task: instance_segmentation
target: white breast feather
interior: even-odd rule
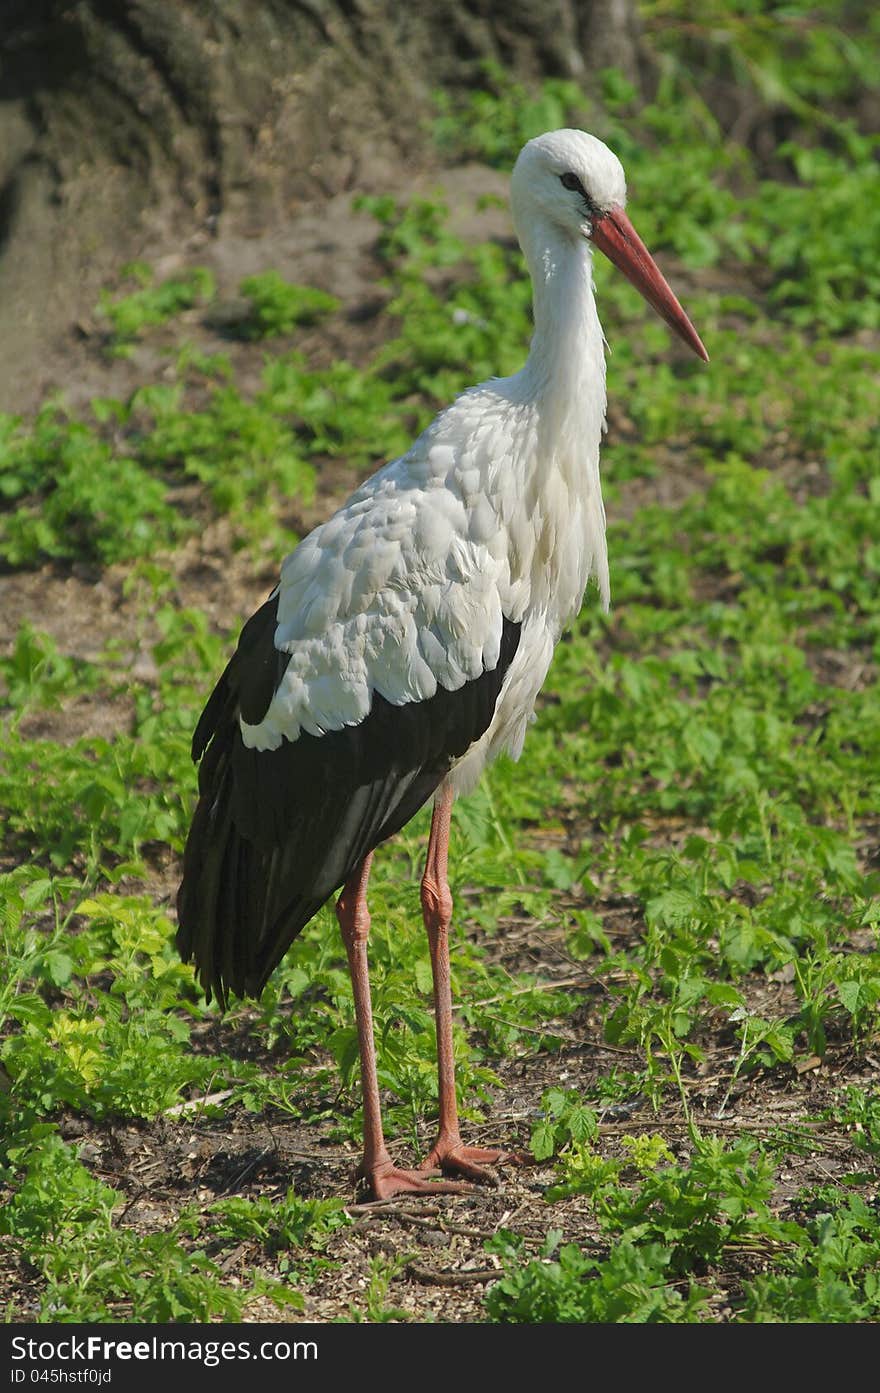
[[[405,455],[369,479],[337,514],[316,529],[286,558],[280,579],[276,647],[290,656],[286,671],[262,721],[240,724],[245,745],[270,750],[304,732],[319,735],[365,719],[376,691],[394,705],[427,700],[441,686],[452,692],[498,664],[503,618],[524,623],[520,644],[489,732],[464,761],[478,775],[483,762],[503,746],[517,753],[562,625],[578,609],[591,567],[603,571],[594,519],[584,518],[580,500],[557,469],[537,488],[532,476],[538,429],[533,405],[516,400],[511,379],[468,391],[439,416]],[[474,782],[464,767],[457,785]]]

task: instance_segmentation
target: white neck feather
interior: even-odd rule
[[[535,329],[527,363],[520,376],[523,395],[533,396],[550,418],[548,424],[562,428],[570,421],[576,421],[581,433],[581,446],[589,455],[598,450],[606,413],[604,340],[596,309],[592,272],[592,247],[586,239],[573,240],[548,220],[535,221],[521,240],[532,281]]]
[[[597,313],[592,276],[592,245],[584,239],[573,239],[548,220],[535,219],[519,237],[532,279],[535,329],[526,366],[507,382],[512,399],[535,406],[536,448],[531,462],[533,472],[525,490],[534,497],[546,491],[554,474],[565,484],[570,502],[576,499],[582,511],[583,551],[588,569],[596,578],[604,605],[608,605],[609,587],[604,513],[599,472],[599,448],[605,425],[606,401],[604,338]]]

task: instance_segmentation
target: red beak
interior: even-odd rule
[[[694,352],[705,361],[709,361],[708,354],[693,325],[621,206],[615,206],[593,222],[592,241],[622,272],[665,321]]]

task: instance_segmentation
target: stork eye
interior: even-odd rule
[[[573,172],[568,172],[559,176],[562,184],[566,189],[579,192],[586,200],[587,197],[586,192],[579,178]]]

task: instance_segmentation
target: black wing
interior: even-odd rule
[[[452,693],[441,688],[428,700],[395,706],[374,692],[369,715],[357,725],[316,737],[306,733],[270,752],[246,748],[240,735],[239,714],[251,725],[262,720],[289,659],[274,647],[278,597],[272,597],[244,626],[237,649],[202,713],[193,738],[193,759],[200,759],[199,798],[187,841],[178,900],[178,946],[184,961],[194,960],[202,986],[224,1005],[229,993],[258,995],[298,933],[371,850],[402,828],[435,791],[452,766],[489,727],[505,675],[518,646],[521,626],[505,619],[498,664]]]

